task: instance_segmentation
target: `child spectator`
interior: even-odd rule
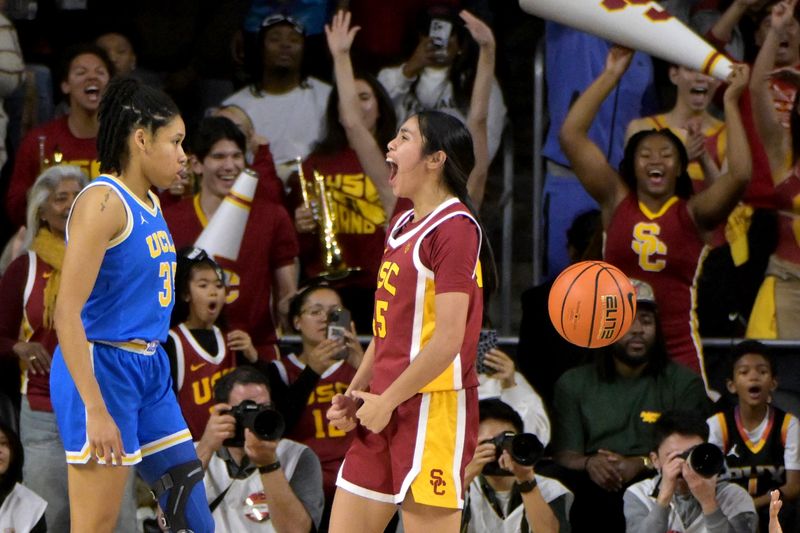
[[[727,382],[728,390],[739,398],[735,405],[717,413],[707,420],[710,432],[708,440],[722,449],[725,454],[730,481],[743,487],[753,499],[764,532],[768,521],[769,492],[775,489],[779,489],[785,502],[795,502],[800,494],[800,427],[796,417],[770,404],[771,396],[777,386],[772,359],[766,346],[757,341],[748,340],[737,344],[731,355],[731,372]],[[796,524],[795,507],[794,503],[783,507],[779,518],[788,531],[795,531]]]
[[[189,248],[180,251],[175,278],[175,292],[178,296],[172,313],[169,337],[164,347],[170,359],[174,388],[185,419],[195,441],[200,439],[209,419],[215,382],[236,367],[236,352],[252,363],[257,360],[258,354],[249,335],[243,330],[224,331],[219,327],[227,293],[224,274],[218,264],[201,249]]]

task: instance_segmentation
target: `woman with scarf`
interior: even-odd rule
[[[73,201],[89,179],[77,166],[52,166],[39,176],[28,194],[26,234],[23,243],[24,253],[11,263],[0,281],[0,300],[4,304],[0,309],[0,358],[7,360],[16,359],[22,372],[20,427],[21,439],[26,458],[23,475],[27,486],[47,501],[46,520],[51,531],[69,531],[69,511],[67,495],[67,474],[66,463],[50,400],[49,374],[51,357],[57,343],[53,319],[62,263],[65,250],[65,227]]]

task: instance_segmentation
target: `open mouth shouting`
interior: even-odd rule
[[[394,160],[389,157],[386,158],[386,163],[389,169],[390,174],[389,174],[388,178],[390,185],[393,183],[398,171],[398,165]]]

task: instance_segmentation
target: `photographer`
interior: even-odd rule
[[[734,484],[718,480],[718,475],[704,470],[719,471],[722,465],[721,456],[715,469],[696,460],[686,453],[698,445],[707,442],[708,428],[701,416],[695,412],[672,411],[663,414],[655,424],[654,433],[654,449],[649,455],[659,474],[654,478],[644,480],[629,486],[624,495],[624,509],[627,533],[692,532],[702,533],[731,532],[757,532],[758,520],[752,500],[744,489]]]
[[[242,424],[247,417],[242,415],[243,407],[253,407],[242,402],[249,400],[261,408],[270,405],[271,401],[267,380],[261,373],[251,367],[240,367],[219,380],[214,388],[215,405],[203,436],[197,444],[197,453],[206,471],[204,481],[217,532],[310,532],[319,527],[323,506],[322,477],[319,461],[312,451],[304,445],[279,437],[269,440],[260,438]],[[234,444],[226,440],[234,437],[243,434],[243,442]],[[272,422],[258,427],[263,430],[279,425]]]
[[[498,399],[479,401],[479,418],[478,445],[472,460],[466,467],[465,482],[470,486],[466,498],[461,530],[469,533],[487,531],[549,533],[570,531],[568,517],[573,495],[558,481],[536,474],[533,465],[525,466],[516,461],[507,449],[499,449],[496,443],[523,432],[522,419],[512,407]],[[528,457],[518,458],[535,460],[535,455],[541,454],[541,449],[532,449]]]

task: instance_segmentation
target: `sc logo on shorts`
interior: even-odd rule
[[[441,488],[447,485],[445,481],[441,476],[445,473],[440,469],[431,469],[430,474],[430,483],[433,487],[433,492],[435,495],[442,496],[446,494],[445,490]]]

